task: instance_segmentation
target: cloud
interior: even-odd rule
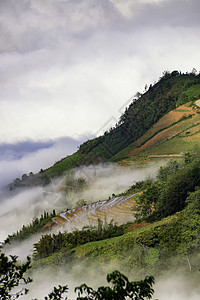
[[[62,158],[73,153],[77,151],[77,147],[87,138],[82,136],[82,139],[76,140],[69,137],[65,137],[54,140],[42,141],[32,141],[30,140],[13,144],[0,144],[0,186],[6,185],[12,182],[16,177],[20,177],[25,173],[29,174],[31,172],[35,173],[39,172],[41,168],[44,169],[49,167]]]
[[[62,0],[54,1],[24,0],[17,2],[13,0],[0,3],[1,48],[0,53],[0,87],[1,91],[0,100],[0,143],[12,143],[17,140],[32,139],[36,140],[53,139],[65,136],[77,137],[89,133],[95,135],[107,120],[113,116],[118,119],[120,115],[119,109],[133,95],[138,91],[142,92],[146,83],[150,84],[159,78],[164,70],[180,69],[184,72],[191,71],[193,67],[200,69],[199,38],[199,1],[145,0],[141,1],[119,0],[114,1],[108,0]]]
[[[40,217],[45,211],[52,212],[54,208],[57,214],[72,208],[76,207],[77,203],[80,199],[84,199],[89,204],[96,201],[108,199],[113,193],[117,194],[126,191],[134,182],[148,178],[155,178],[158,169],[163,162],[161,162],[142,167],[133,166],[129,168],[125,168],[114,164],[100,164],[95,166],[91,166],[75,168],[74,173],[74,178],[85,178],[88,187],[83,191],[78,191],[74,188],[71,192],[64,194],[62,191],[63,187],[63,177],[55,180],[48,186],[18,190],[16,194],[7,194],[0,198],[0,241],[4,241],[8,235],[11,235],[21,229],[23,225],[28,225],[36,217]],[[42,234],[41,232],[36,235],[32,236],[28,239],[22,242],[13,244],[9,247],[5,248],[6,253],[16,255],[18,255],[20,259],[25,259],[27,255],[31,255],[33,250],[33,244],[39,240]],[[32,153],[28,161],[29,166],[36,160]],[[69,226],[60,228],[58,230],[71,230],[71,223]],[[48,149],[43,149],[45,155],[47,155],[48,151],[52,151],[51,147]],[[16,167],[17,161],[10,164],[11,167]],[[91,225],[90,221],[88,219],[88,225]],[[13,174],[11,168],[9,173]],[[41,159],[41,153],[34,156],[39,155]],[[18,162],[22,163],[22,159]],[[64,179],[66,182],[67,176]],[[19,166],[22,168],[25,166]],[[30,159],[32,160],[30,164]]]

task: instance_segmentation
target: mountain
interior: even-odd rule
[[[77,152],[70,156],[64,158],[53,166],[36,174],[23,175],[21,180],[17,179],[10,185],[10,189],[15,191],[19,187],[29,187],[43,185],[43,198],[38,197],[37,201],[44,201],[47,196],[49,206],[56,204],[59,197],[63,197],[66,207],[61,211],[44,212],[40,217],[36,217],[27,225],[8,237],[5,249],[19,246],[25,249],[30,240],[33,262],[33,270],[40,271],[49,269],[55,277],[55,270],[62,267],[75,277],[80,276],[85,277],[88,266],[95,265],[95,274],[109,271],[116,267],[125,272],[129,272],[139,277],[148,274],[159,276],[166,271],[174,273],[179,269],[189,277],[194,278],[199,277],[200,251],[200,152],[199,148],[200,134],[200,75],[190,74],[182,74],[175,71],[171,73],[166,73],[154,86],[150,86],[143,95],[138,95],[126,110],[115,127],[101,136],[82,144]],[[128,166],[140,162],[144,163],[158,158],[175,158],[160,168],[154,181],[150,179],[137,181],[126,191],[118,195],[113,194],[108,199],[87,204],[85,199],[79,198],[78,203],[74,202],[70,208],[66,208],[68,199],[72,200],[73,192],[78,192],[82,196],[87,188],[87,183],[83,178],[74,176],[73,169],[78,166],[108,162]],[[95,193],[95,187],[91,192]]]
[[[79,150],[75,153],[62,159],[46,170],[42,170],[37,174],[33,175],[31,172],[28,177],[25,173],[20,181],[19,177],[9,186],[10,190],[16,189],[18,187],[22,187],[42,185],[46,185],[50,182],[50,178],[56,177],[75,167],[83,165],[96,164],[102,162],[117,162],[126,164],[133,160],[137,160],[142,156],[146,157],[152,155],[175,154],[179,154],[190,149],[196,135],[198,135],[198,128],[199,110],[195,103],[200,97],[200,76],[193,73],[182,74],[176,70],[171,73],[165,72],[156,84],[152,85],[142,94],[138,93],[129,106],[121,116],[115,127],[111,129],[103,135],[88,141],[79,146]]]

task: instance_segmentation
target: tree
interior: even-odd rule
[[[82,284],[80,287],[76,287],[75,290],[78,294],[77,300],[101,300],[99,299],[106,300],[123,300],[127,299],[140,300],[151,299],[154,291],[152,287],[154,283],[154,276],[147,276],[144,280],[132,282],[130,282],[126,276],[122,274],[118,271],[114,271],[113,273],[107,275],[107,282],[112,284],[112,287],[106,286],[99,287],[97,290],[87,286],[86,284]],[[82,297],[83,294],[87,295]]]
[[[62,299],[66,300],[68,299],[67,296],[64,298],[63,298],[63,294],[67,293],[68,289],[68,286],[67,285],[63,286],[60,286],[59,284],[58,288],[56,287],[54,287],[53,291],[48,294],[49,295],[45,297],[45,300],[60,300]],[[39,300],[37,299],[32,299],[35,300]]]
[[[151,299],[154,291],[152,287],[154,283],[154,276],[145,277],[145,279],[140,281],[130,282],[126,276],[122,274],[118,271],[114,271],[113,273],[107,275],[107,282],[112,284],[112,287],[106,286],[107,287],[101,286],[95,291],[93,288],[89,287],[85,284],[75,288],[75,292],[78,292],[78,296],[75,300],[129,300],[127,299],[140,300]],[[23,283],[27,284],[33,281],[30,277],[26,278],[25,274],[31,266],[31,261],[29,257],[27,257],[27,261],[21,265],[17,260],[17,256],[11,256],[10,260],[5,254],[1,252],[0,255],[0,300],[13,300],[17,299],[21,296],[28,293],[28,288],[23,288],[16,292],[15,288],[19,286],[22,282]],[[63,297],[68,291],[68,285],[60,286],[54,287],[53,291],[48,294],[44,299],[47,300],[59,300],[63,299],[68,300],[67,295],[64,299]],[[82,297],[81,294],[86,294],[86,296]],[[15,291],[13,294],[13,289],[15,289]]]
[[[0,253],[0,300],[13,300],[18,298],[22,295],[27,294],[28,290],[27,288],[23,288],[18,291],[13,293],[13,289],[17,287],[22,283],[27,284],[31,282],[33,280],[30,278],[25,278],[24,274],[25,274],[30,267],[31,262],[29,257],[27,257],[27,261],[24,263],[20,265],[17,260],[17,256],[10,256],[10,260],[4,253]]]

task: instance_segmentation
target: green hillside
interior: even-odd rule
[[[172,73],[165,72],[164,74],[154,86],[150,85],[148,90],[143,94],[138,93],[129,106],[121,116],[117,124],[103,135],[91,140],[87,141],[80,146],[78,151],[72,155],[65,157],[46,170],[42,170],[36,175],[31,174],[23,176],[21,180],[18,177],[10,186],[11,190],[22,187],[41,185],[45,185],[49,183],[51,177],[60,176],[68,170],[81,165],[95,164],[107,161],[119,162],[124,159],[129,161],[138,159],[137,154],[142,152],[142,156],[146,157],[153,154],[171,154],[183,152],[189,150],[187,141],[183,137],[184,134],[186,138],[190,137],[189,144],[191,142],[194,128],[189,130],[199,122],[192,124],[190,118],[195,113],[191,110],[195,101],[200,98],[200,75],[188,74],[182,74],[174,70]],[[170,127],[174,126],[177,122],[184,126],[178,130],[174,141],[173,136],[161,141],[159,145],[154,143],[145,149],[134,152],[134,149],[140,147],[154,136],[147,133],[158,124],[156,130],[152,133],[155,135],[162,131],[166,130]],[[182,118],[176,118],[169,121],[165,126],[159,121],[178,106],[182,105],[189,102],[191,106],[184,107],[181,112]],[[195,117],[197,120],[199,111],[197,111]],[[187,114],[188,118],[183,117]]]
[[[60,185],[56,193],[61,191],[67,194],[67,186],[74,187],[80,191],[84,189],[86,182],[80,178],[73,178],[73,168],[83,165],[96,164],[100,162],[113,162],[128,166],[136,162],[159,158],[174,158],[164,166],[160,168],[155,180],[146,179],[135,183],[125,192],[104,201],[98,201],[90,205],[83,204],[58,214],[54,211],[49,214],[45,212],[40,218],[35,218],[28,226],[23,226],[21,230],[11,236],[7,240],[13,246],[17,243],[25,241],[36,234],[40,234],[40,240],[33,245],[33,269],[44,268],[51,266],[53,269],[61,266],[71,272],[77,272],[77,264],[83,266],[80,272],[85,272],[85,266],[95,264],[101,272],[106,273],[112,271],[116,267],[122,271],[135,274],[139,277],[149,274],[158,276],[167,270],[175,271],[179,268],[187,273],[194,274],[199,273],[200,255],[200,131],[200,109],[199,105],[200,93],[200,75],[184,74],[175,71],[171,73],[166,73],[154,86],[150,86],[148,90],[132,102],[121,117],[117,125],[103,135],[82,144],[77,152],[57,162],[51,167],[36,174],[23,175],[22,180],[17,179],[10,185],[10,189],[35,185],[47,185],[51,179],[71,170],[66,178],[70,184],[65,183]],[[71,221],[74,214],[79,223],[78,217],[81,211],[87,212],[94,218],[94,208],[97,204],[102,207],[106,202],[108,214],[123,212],[126,216],[126,221],[118,225],[112,221],[108,223],[105,219],[105,225],[99,218],[97,227],[91,225],[72,232],[58,232],[60,228],[64,229],[67,221]],[[135,219],[128,222],[127,212],[128,206]],[[114,207],[116,200],[124,201]],[[132,200],[127,203],[128,198]]]
[[[34,255],[36,259],[33,266],[52,266],[56,264],[68,264],[81,263],[86,264],[97,263],[103,268],[115,265],[119,266],[122,271],[137,271],[138,276],[150,273],[156,275],[167,269],[171,270],[180,267],[186,270],[197,272],[199,268],[200,258],[200,237],[199,233],[200,227],[200,156],[199,151],[194,153],[186,154],[181,162],[172,161],[166,166],[160,168],[157,179],[154,183],[149,181],[137,183],[128,190],[125,194],[130,194],[137,190],[141,191],[137,198],[136,215],[138,220],[133,223],[118,228],[114,226],[93,230],[89,229],[69,234],[47,235],[43,236],[39,242],[34,246],[35,250]]]

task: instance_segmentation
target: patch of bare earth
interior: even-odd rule
[[[178,122],[184,117],[192,116],[193,126],[199,122],[199,115],[194,111],[192,107],[189,107],[184,105],[174,110],[169,112],[168,114],[163,117],[149,130],[139,139],[133,144],[133,149],[130,151],[129,156],[133,156],[140,153],[145,150],[149,149],[157,145],[174,137],[179,134],[183,131],[188,129],[191,125],[190,126],[191,121],[184,120],[184,123]]]
[[[149,225],[150,223],[145,222],[147,221],[141,221],[143,222],[131,224],[130,226],[126,228],[125,233],[137,230],[145,227]]]

